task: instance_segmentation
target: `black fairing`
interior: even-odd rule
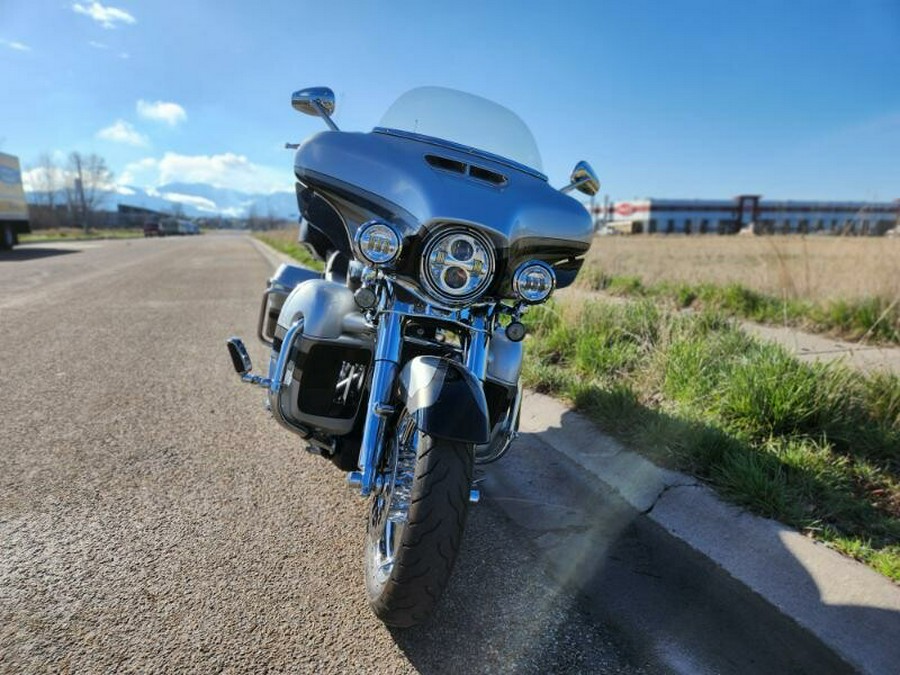
[[[347,229],[338,211],[321,196],[311,189],[305,187],[298,183],[296,189],[299,209],[301,214],[299,240],[308,245],[321,260],[326,260],[332,252],[338,251],[350,259],[352,255]]]
[[[405,364],[398,378],[398,398],[415,417],[419,430],[431,436],[466,443],[483,444],[489,441],[488,410],[484,393],[480,383],[463,365],[445,358],[425,355],[416,357]]]

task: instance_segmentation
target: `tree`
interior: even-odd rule
[[[32,182],[35,189],[34,199],[37,204],[47,206],[51,211],[55,209],[57,202],[57,192],[63,188],[63,179],[61,170],[49,153],[45,152],[40,155],[32,173]]]
[[[102,203],[113,181],[113,174],[108,168],[104,159],[96,154],[84,155],[76,151],[70,154],[68,159],[66,192],[69,209],[74,214],[76,222],[88,231],[92,215]]]
[[[29,198],[34,207],[31,213],[32,227],[56,227],[59,223],[59,214],[57,208],[60,204],[59,193],[65,186],[65,180],[63,172],[59,165],[55,162],[51,154],[44,152],[38,158],[37,163],[30,167],[29,176]]]

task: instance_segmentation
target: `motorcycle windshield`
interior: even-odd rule
[[[487,153],[507,159],[538,172],[542,172],[542,161],[534,138],[526,124],[514,113],[506,108],[485,98],[452,89],[431,86],[413,89],[399,97],[387,111],[376,129],[394,130],[438,139],[462,146],[471,151]]]

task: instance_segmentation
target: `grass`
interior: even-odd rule
[[[707,309],[690,314],[678,313],[649,300],[621,304],[601,303],[547,305],[529,314],[530,334],[524,382],[538,391],[564,397],[612,433],[659,463],[691,473],[716,487],[723,495],[763,516],[776,518],[867,564],[895,581],[900,581],[900,378],[889,374],[864,375],[836,365],[802,363],[777,346],[747,337],[723,312]]]
[[[761,294],[782,299],[821,302],[843,299],[856,300],[872,297],[900,298],[900,238],[876,237],[778,236],[661,236],[639,235],[628,237],[597,237],[588,254],[584,272],[596,267],[612,277],[636,276],[649,286],[659,283],[726,286],[733,283]]]
[[[142,229],[90,229],[86,232],[81,228],[52,228],[36,230],[29,234],[18,235],[20,243],[31,243],[61,241],[69,241],[103,239],[139,238],[144,236]]]
[[[900,344],[900,295],[893,299],[876,296],[847,299],[829,299],[817,301],[805,299],[772,296],[732,282],[723,285],[707,282],[698,283],[661,281],[646,285],[640,277],[632,275],[609,275],[597,266],[588,268],[579,278],[578,285],[593,290],[601,290],[615,295],[662,300],[678,309],[713,309],[729,315],[763,323],[797,326],[815,332],[828,333],[848,339]]]
[[[312,256],[306,248],[298,242],[296,228],[281,230],[273,230],[262,232],[255,232],[253,236],[279,251],[292,257],[304,266],[314,270],[321,271],[325,268],[323,262]]]

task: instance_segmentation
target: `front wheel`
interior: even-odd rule
[[[365,573],[368,598],[375,613],[386,625],[408,627],[423,622],[434,608],[449,579],[461,542],[469,500],[473,468],[473,449],[471,445],[431,437],[419,431],[412,416],[405,412],[385,453],[385,473],[388,477],[382,493],[373,497],[366,538]]]

